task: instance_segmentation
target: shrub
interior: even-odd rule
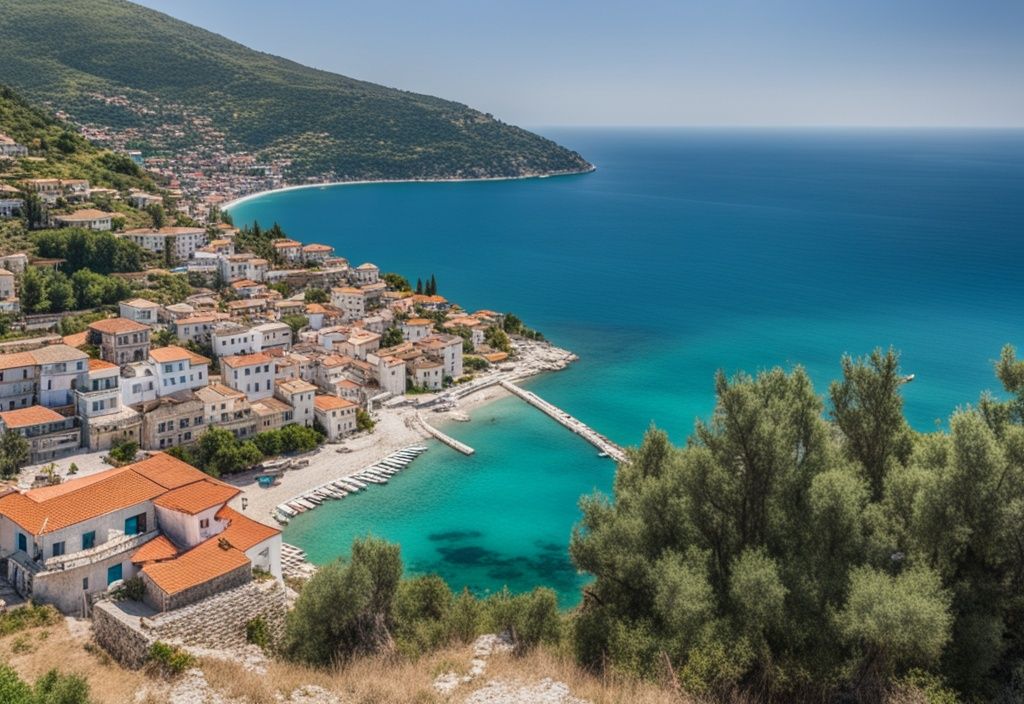
[[[246,623],[246,638],[247,642],[258,646],[265,649],[270,643],[270,637],[269,628],[265,620],[261,617],[257,617],[250,620]]]
[[[175,677],[195,665],[195,658],[183,649],[157,640],[151,647],[149,653],[149,666],[156,674],[168,678]]]
[[[86,680],[78,675],[62,675],[55,669],[48,672],[37,680],[34,689],[34,700],[40,704],[90,704],[89,686]]]
[[[122,585],[111,595],[115,601],[129,600],[136,601],[142,601],[145,595],[146,590],[144,581],[141,577],[137,576],[124,581]]]
[[[466,643],[470,641],[478,635],[482,619],[483,609],[481,602],[468,589],[464,589],[454,600],[446,618],[446,630],[452,639],[459,642]]]
[[[122,464],[128,463],[134,460],[139,448],[138,442],[127,440],[122,440],[112,446],[108,454],[111,460],[117,463]]]
[[[561,634],[561,619],[558,612],[556,595],[553,590],[546,588],[538,588],[529,593],[514,595],[506,588],[484,600],[484,621],[488,630],[500,633],[505,632],[510,633],[518,652],[524,652],[542,643],[557,643]]]
[[[61,615],[51,606],[43,606],[31,604],[21,608],[12,610],[0,615],[0,636],[4,636],[35,627],[52,625],[59,621]]]

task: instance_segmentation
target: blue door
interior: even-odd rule
[[[22,551],[27,553],[27,539],[26,535],[22,533],[18,533],[18,549]]]
[[[139,532],[138,527],[138,516],[134,516],[125,520],[125,526],[124,531],[126,535],[134,535]]]
[[[120,563],[108,567],[107,574],[107,582],[108,586],[114,582],[122,579],[122,564]]]

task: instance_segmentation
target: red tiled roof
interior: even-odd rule
[[[46,407],[36,405],[20,409],[0,413],[0,419],[8,429],[28,427],[48,423],[65,421],[65,417]]]
[[[226,506],[216,513],[216,519],[229,521],[229,526],[218,536],[225,539],[234,547],[240,550],[245,551],[274,536],[282,534],[279,529],[254,520]]]
[[[240,489],[224,484],[205,480],[191,483],[170,491],[155,499],[153,504],[172,511],[194,515],[213,507],[221,506],[240,493]]]
[[[146,563],[163,561],[175,558],[180,552],[178,549],[167,537],[160,535],[141,546],[130,558],[133,563],[138,565]]]
[[[268,363],[272,360],[269,356],[263,353],[255,353],[257,354],[240,355],[225,357],[220,360],[222,366],[234,367],[244,367]]]
[[[97,321],[90,324],[89,328],[102,333],[113,334],[117,334],[149,330],[149,326],[124,318],[115,317]]]
[[[349,401],[335,396],[320,395],[316,395],[314,399],[314,405],[317,410],[325,411],[334,410],[352,407],[357,405]]]
[[[203,584],[251,563],[242,551],[221,540],[221,536],[215,536],[172,560],[148,564],[142,568],[142,573],[149,577],[156,586],[169,595],[176,594],[193,587]]]

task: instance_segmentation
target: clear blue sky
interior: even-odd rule
[[[487,0],[141,0],[144,4],[266,52],[354,77],[461,101],[519,125],[859,125],[1024,126],[1024,0]]]

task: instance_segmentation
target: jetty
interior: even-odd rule
[[[613,459],[617,462],[623,462],[627,459],[625,451],[606,437],[591,428],[581,421],[535,394],[525,390],[510,381],[501,381],[500,385],[508,391],[538,409],[595,446],[601,453]]]
[[[476,452],[472,447],[453,438],[447,435],[430,424],[424,418],[418,410],[416,416],[418,422],[426,432],[444,444],[466,455],[472,455]]]

